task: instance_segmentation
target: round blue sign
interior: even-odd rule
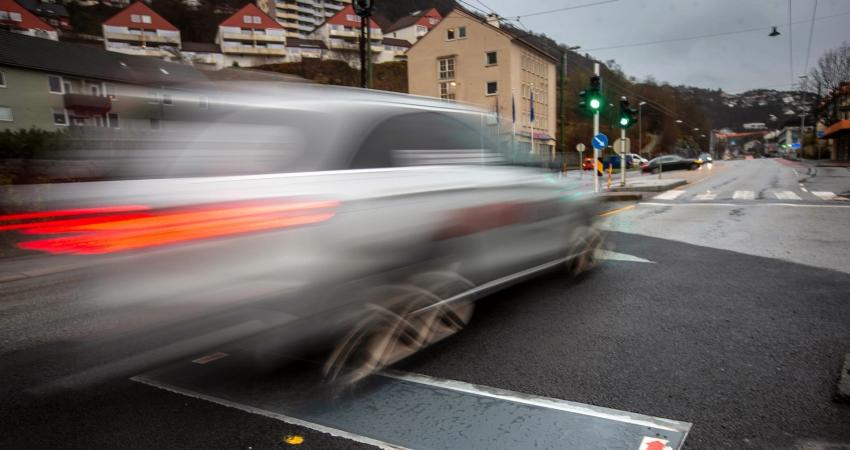
[[[606,148],[608,144],[608,137],[602,133],[598,133],[592,140],[592,146],[596,149],[600,150]]]

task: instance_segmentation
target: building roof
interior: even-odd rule
[[[257,29],[285,29],[279,23],[264,12],[253,3],[248,3],[232,15],[219,24],[221,26]],[[258,17],[260,22],[258,24],[253,20],[245,21],[245,16],[254,17]]]
[[[68,17],[69,15],[67,9],[63,4],[53,3],[44,3],[39,0],[17,0],[18,3],[25,8],[35,14],[39,14],[50,17]]]
[[[185,52],[217,53],[221,52],[219,45],[214,43],[200,42],[186,42],[184,41],[181,46],[181,50]]]
[[[841,136],[850,135],[850,120],[839,120],[831,125],[825,129],[823,135],[819,138],[824,139],[829,139],[836,138]]]
[[[9,19],[0,21],[0,24],[6,25],[10,25],[15,28],[32,29],[50,31],[56,31],[56,29],[43,21],[23,6],[19,4],[14,0],[0,0],[0,10],[18,13],[22,16],[20,22]]]
[[[385,37],[384,39],[383,37],[383,44],[388,45],[403,47],[409,48],[412,44],[408,41],[404,39],[390,38]]]
[[[350,4],[341,10],[317,27],[318,28],[326,24],[341,25],[348,26],[359,29],[360,27],[361,21],[360,17],[356,15],[352,6]],[[369,28],[374,29],[381,29],[374,20],[370,19],[368,21]],[[357,20],[349,20],[354,17]]]
[[[399,19],[387,27],[385,28],[385,32],[390,32],[416,25],[426,26],[429,30],[437,24],[433,24],[427,19],[431,18],[435,18],[439,21],[442,20],[442,17],[435,7],[430,9],[419,11],[415,11]]]
[[[324,41],[316,39],[305,39],[293,37],[288,37],[286,40],[286,47],[299,48],[311,48],[328,49]]]
[[[72,76],[142,85],[156,84],[160,85],[189,83],[205,80],[200,72],[189,65],[168,62],[155,58],[117,53],[86,45],[36,38],[20,34],[0,31],[0,65],[16,67]]]
[[[179,31],[177,28],[154,11],[148,6],[140,1],[136,1],[110,18],[103,22],[103,25],[112,26],[138,28],[163,30],[172,31]],[[152,23],[137,22],[132,21],[133,16],[150,16]]]

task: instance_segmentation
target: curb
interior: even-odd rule
[[[604,201],[610,202],[619,201],[635,201],[642,200],[644,194],[637,192],[610,192],[600,194],[599,197]]]

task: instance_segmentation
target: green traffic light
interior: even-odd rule
[[[599,99],[595,98],[594,98],[590,100],[590,107],[595,110],[599,109],[601,105],[601,101]]]
[[[623,118],[620,118],[619,122],[621,126],[625,127],[629,125],[629,119],[625,117],[621,117]]]

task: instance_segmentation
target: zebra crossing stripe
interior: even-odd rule
[[[801,200],[801,198],[795,193],[791,191],[781,191],[777,192],[774,192],[774,196],[775,195],[777,199],[786,200]]]
[[[740,200],[753,200],[754,198],[754,192],[752,191],[735,191],[733,195],[733,199]]]
[[[717,194],[715,193],[711,193],[705,192],[707,193],[700,194],[695,196],[694,199],[700,201],[708,201],[713,200],[716,198]]]
[[[663,200],[674,200],[686,192],[683,190],[671,190],[660,194],[653,197],[654,199]]]
[[[835,198],[836,196],[833,192],[823,191],[812,191],[811,193],[824,200],[831,200]]]

